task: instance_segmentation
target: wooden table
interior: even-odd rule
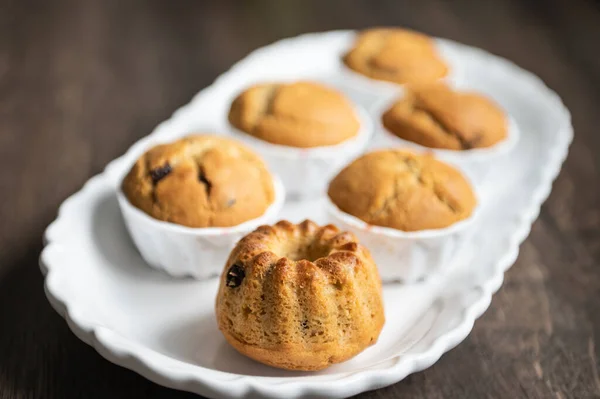
[[[55,217],[58,205],[108,162],[119,155],[233,63],[257,47],[304,32],[383,25],[406,26],[490,50],[536,73],[561,95],[573,114],[576,136],[569,157],[515,265],[507,274],[505,283],[466,341],[443,357],[436,365],[388,388],[361,395],[366,398],[600,398],[598,367],[600,328],[600,2],[590,0],[504,1],[326,1],[322,0],[184,1],[34,1],[0,0],[0,398],[184,398],[192,395],[163,388],[107,361],[75,337],[46,301],[37,262],[43,229]]]

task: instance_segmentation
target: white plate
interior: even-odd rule
[[[100,354],[115,363],[131,369],[160,384],[212,397],[240,397],[245,395],[271,397],[343,397],[395,383],[413,372],[429,367],[444,353],[462,341],[471,330],[475,319],[488,307],[492,294],[501,286],[504,271],[516,260],[519,245],[527,235],[566,155],[572,135],[569,113],[555,94],[536,77],[509,62],[479,50],[450,42],[444,42],[476,87],[485,89],[511,113],[521,128],[522,136],[513,154],[493,171],[481,194],[483,205],[475,228],[479,230],[451,272],[437,279],[414,285],[387,285],[384,289],[387,322],[378,343],[353,359],[318,373],[289,372],[263,366],[237,354],[218,332],[213,312],[217,281],[176,280],[145,265],[127,234],[119,211],[115,194],[116,179],[146,147],[195,130],[218,131],[232,95],[252,81],[268,78],[311,74],[324,80],[337,75],[338,56],[353,38],[354,32],[330,32],[287,39],[256,51],[239,63],[158,127],[151,135],[135,144],[126,155],[112,162],[103,173],[89,180],[82,190],[63,202],[57,219],[46,230],[46,246],[40,258],[48,298],[79,338],[96,348]],[[287,204],[281,216],[298,222],[307,216],[322,222],[322,199],[311,202]],[[358,98],[362,106],[368,106],[373,98]]]

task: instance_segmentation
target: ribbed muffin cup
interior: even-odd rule
[[[243,142],[259,154],[265,161],[271,170],[280,177],[286,190],[286,196],[301,199],[322,195],[329,179],[348,162],[363,152],[366,148],[372,135],[372,122],[367,112],[362,108],[354,106],[355,111],[360,123],[359,131],[356,136],[336,145],[307,148],[300,148],[273,144],[257,138],[241,131],[229,124],[230,130],[235,139]]]
[[[473,231],[472,226],[476,220],[478,211],[480,207],[479,202],[469,218],[457,222],[446,228],[407,232],[391,228],[371,225],[339,209],[327,195],[326,204],[326,209],[331,223],[343,230],[350,231],[356,235],[360,243],[368,248],[378,268],[382,281],[387,282],[396,282],[400,281],[410,283],[420,281],[451,270],[458,255]]]
[[[153,268],[164,271],[169,274],[176,277],[190,276],[196,279],[205,279],[219,275],[230,251],[235,245],[239,239],[259,226],[274,222],[285,201],[285,191],[279,177],[273,176],[275,192],[275,201],[270,205],[262,216],[231,227],[192,228],[158,220],[154,218],[132,205],[119,187],[117,191],[118,202],[127,228],[138,250],[145,261]]]
[[[371,149],[386,148],[395,148],[400,147],[413,149],[422,152],[428,152],[433,154],[439,159],[460,167],[477,185],[482,184],[496,163],[506,157],[515,147],[519,140],[520,134],[518,123],[504,110],[507,122],[507,137],[503,140],[490,147],[461,150],[440,149],[428,147],[400,138],[386,128],[382,121],[382,115],[402,96],[401,95],[381,102],[372,108],[372,112],[375,128]]]

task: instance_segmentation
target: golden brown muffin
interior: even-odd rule
[[[484,96],[474,93],[454,91],[444,84],[433,84],[407,89],[406,94],[389,108],[382,116],[382,122],[387,130],[399,137],[427,147],[457,150],[464,150],[489,147],[507,138],[507,121],[504,112],[491,100]]]
[[[275,197],[273,179],[262,160],[249,149],[235,141],[221,137],[206,135],[196,135],[184,138],[169,144],[158,145],[141,156],[123,180],[122,189],[131,204],[157,219],[191,227],[230,227],[261,216],[274,201]]]
[[[309,82],[297,82],[288,84],[276,83],[258,84],[247,89],[234,100],[229,111],[229,121],[236,128],[259,139],[275,144],[305,148],[333,145],[338,144],[357,135],[360,125],[352,105],[341,93],[320,84]]]
[[[371,78],[389,81],[400,84],[432,82],[445,77],[448,73],[448,68],[439,55],[432,39],[426,35],[408,30],[393,28],[377,28],[364,31],[359,34],[353,48],[344,56],[343,60],[347,66],[353,70]]]
[[[231,253],[223,272],[216,301],[216,314],[218,325],[228,342],[241,353],[253,359],[271,366],[293,370],[319,370],[351,358],[376,342],[384,323],[381,283],[377,269],[367,249],[359,244],[353,234],[339,231],[333,224],[321,227],[310,221],[295,225],[286,221],[281,221],[273,226],[262,226],[242,239]]]
[[[340,172],[330,183],[328,194],[332,202],[341,210],[360,219],[369,224],[393,228],[405,231],[413,231],[444,228],[469,217],[476,206],[476,198],[469,183],[459,171],[429,155],[420,155],[404,150],[383,150],[366,154],[354,161]]]

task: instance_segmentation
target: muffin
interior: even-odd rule
[[[240,238],[260,225],[272,222],[283,205],[285,196],[282,184],[277,177],[270,174],[260,158],[244,146],[230,139],[214,136],[197,135],[184,138],[169,144],[158,145],[145,152],[133,165],[123,180],[117,194],[118,201],[125,224],[138,250],[149,266],[164,271],[173,276],[191,276],[198,279],[210,278],[219,274],[229,252]]]
[[[329,198],[339,209],[372,225],[387,227],[409,232],[413,231],[444,228],[469,217],[476,205],[475,195],[469,183],[459,171],[429,155],[419,155],[412,152],[397,150],[383,150],[369,153],[354,161],[339,173],[330,183],[328,193]]]
[[[383,80],[400,84],[433,82],[445,77],[448,73],[448,67],[440,56],[432,39],[426,35],[408,30],[395,28],[377,28],[364,31],[359,34],[352,49],[343,58],[344,63],[352,70],[373,79]]]
[[[208,135],[198,135],[187,137],[169,144],[158,145],[148,151],[140,157],[123,180],[122,189],[130,203],[155,219],[195,228],[218,227],[230,227],[261,216],[274,201],[275,196],[273,178],[260,158],[247,148],[234,140]]]
[[[241,240],[231,253],[222,274],[216,302],[216,316],[219,328],[229,343],[242,354],[270,366],[293,370],[319,370],[351,358],[376,342],[384,323],[381,283],[376,267],[367,249],[360,245],[351,233],[342,233],[333,225],[320,227],[308,220],[296,226],[284,220],[272,226],[262,226]]]
[[[384,128],[391,133],[402,139],[430,148],[456,150],[466,150],[491,147],[507,138],[508,130],[507,118],[503,111],[488,97],[476,93],[456,91],[443,84],[431,84],[408,88],[403,96],[389,107],[383,114],[381,118]]]
[[[338,144],[358,135],[360,125],[351,103],[340,93],[328,87],[312,82],[298,82],[289,84],[279,83],[258,84],[244,91],[233,101],[229,114],[229,122],[238,129],[261,140],[274,144],[302,148],[311,148]]]
[[[460,171],[428,155],[421,155],[410,151],[389,149],[369,153],[359,158],[346,167],[330,182],[328,192],[328,211],[333,223],[354,233],[371,251],[384,281],[396,281],[401,280],[409,282],[427,278],[451,267],[453,259],[471,230],[467,228],[473,221],[477,203],[476,195],[469,182]]]
[[[327,182],[332,175],[347,162],[362,152],[367,145],[371,132],[371,121],[364,111],[349,102],[341,93],[320,84],[311,82],[297,82],[293,83],[269,83],[255,85],[241,92],[232,102],[228,116],[232,134],[249,145],[265,159],[271,170],[275,170],[281,178],[288,194],[296,198],[307,198],[324,194]]]

